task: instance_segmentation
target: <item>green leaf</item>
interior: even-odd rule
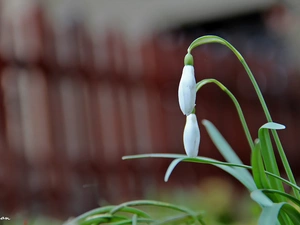
[[[263,210],[259,218],[259,220],[258,224],[261,225],[277,225],[278,217],[279,212],[283,204],[282,203],[279,203],[275,204],[271,205],[273,206],[263,208]]]
[[[136,223],[137,221],[137,225],[138,223],[145,224],[151,224],[155,221],[153,219],[145,218],[137,218]],[[127,219],[122,221],[110,223],[108,224],[112,225],[131,225],[133,221],[131,220],[133,219]],[[94,225],[96,224],[92,224],[90,225]]]
[[[286,198],[290,200],[298,206],[300,207],[300,200],[299,200],[293,196],[284,192],[278,191],[279,190],[269,189],[261,189],[260,191],[264,193],[265,193],[269,194],[267,193],[274,194],[284,196]]]
[[[262,207],[269,207],[273,205],[273,203],[262,191],[258,189],[258,190],[253,191],[250,195],[252,199],[256,202]]]
[[[102,207],[95,209],[94,209],[83,214],[72,220],[65,223],[65,225],[71,225],[86,224],[86,221],[88,221],[87,225],[88,224],[92,224],[92,222],[99,221],[97,222],[104,221],[102,222],[108,221],[108,219],[112,218],[112,216],[109,212],[116,207],[114,206],[104,206],[106,207]],[[142,210],[130,207],[124,207],[123,209],[122,207],[122,212],[130,213],[138,215],[139,217],[150,218],[150,215],[149,215],[143,211]]]
[[[167,182],[171,174],[174,169],[179,163],[180,162],[185,159],[183,158],[178,158],[174,160],[173,160],[169,166],[166,172],[164,179],[165,182]]]
[[[232,167],[230,166],[236,166],[237,164],[224,163],[222,162],[207,158],[202,157],[192,158],[186,157],[184,158],[178,158],[172,161],[167,170],[165,176],[165,182],[167,182],[172,172],[178,163],[182,161],[197,162],[197,163],[210,164],[219,168],[223,170],[231,175],[241,182],[243,185],[251,191],[255,189],[256,188],[254,183],[249,183],[249,180],[248,180],[240,173]]]
[[[300,214],[294,207],[287,203],[283,205],[282,209],[289,217],[295,225],[296,225],[300,224]]]
[[[251,193],[251,198],[259,204],[262,208],[262,212],[259,219],[259,225],[277,225],[279,215],[282,221],[286,221],[289,219],[285,217],[287,216],[292,220],[294,224],[299,224],[300,222],[300,213],[292,206],[286,202],[274,203],[262,192],[270,192],[280,194],[278,193],[283,193],[276,190],[256,190]],[[284,213],[286,214],[281,214]],[[286,224],[288,223],[283,223]]]
[[[243,164],[243,163],[224,138],[217,129],[211,122],[207,120],[203,120],[202,123],[205,127],[210,137],[217,148],[224,158],[230,163],[239,164]],[[238,177],[242,176],[245,178],[251,187],[252,192],[255,188],[256,190],[255,184],[253,178],[247,169],[243,168],[233,168],[241,175]]]
[[[125,160],[132,159],[153,158],[168,158],[172,159],[183,158],[183,160],[181,161],[188,162],[199,163],[215,165],[223,165],[227,167],[239,167],[247,169],[252,169],[252,167],[248,165],[236,164],[224,162],[205,157],[188,158],[186,155],[180,154],[173,154],[159,153],[155,153],[153,154],[143,154],[135,155],[123,156],[122,159]],[[267,171],[265,171],[266,174],[285,183],[294,189],[298,192],[300,192],[300,187],[299,187],[293,183],[281,177]],[[257,189],[255,184],[254,181],[249,183],[248,179],[244,184],[250,191]]]
[[[243,176],[243,174],[239,172],[239,171],[234,168],[227,165],[213,164],[211,164],[225,171],[234,177],[239,181],[250,191],[252,191],[256,189],[256,187],[254,181],[253,182],[249,182],[249,181],[250,180]]]
[[[132,217],[132,225],[137,225],[137,216],[135,213]]]
[[[224,138],[217,129],[210,121],[206,120],[202,120],[202,123],[205,127],[207,131],[213,142],[223,156],[228,162],[232,163],[243,164],[239,157],[236,154]],[[251,176],[249,172],[246,170],[244,170],[246,174],[247,173]]]
[[[271,140],[269,133],[269,129],[274,129],[272,130],[279,129],[284,129],[284,126],[280,124],[272,122],[271,122],[264,124],[259,130],[258,134],[261,145],[261,153],[264,163],[266,170],[267,171],[272,173],[280,177],[280,173],[277,164]],[[282,182],[277,179],[273,177],[269,177],[270,185],[272,189],[280,190],[280,191],[284,192],[284,190]],[[279,199],[280,201],[284,201],[284,199],[280,195]]]
[[[201,223],[201,221],[197,218],[197,214],[193,211],[187,208],[180,206],[168,203],[158,201],[148,200],[135,200],[137,201],[132,201],[126,202],[116,206],[112,209],[111,209],[109,213],[112,215],[120,211],[122,211],[123,208],[135,206],[147,206],[162,207],[174,210],[181,212],[183,212],[191,216],[196,223]]]
[[[276,130],[281,130],[287,128],[283,125],[278,123],[273,122],[269,122],[267,123],[262,126],[261,125],[261,129],[265,129]]]
[[[123,159],[133,159],[153,157],[162,158],[172,158],[177,159],[179,158],[182,159],[178,161],[192,162],[197,163],[210,164],[215,166],[225,171],[233,176],[239,180],[245,187],[251,191],[257,189],[253,179],[249,180],[244,174],[232,167],[244,168],[247,169],[251,169],[251,167],[242,164],[238,164],[223,162],[209,158],[205,157],[196,157],[190,158],[185,155],[175,154],[139,154],[141,155],[124,156]]]
[[[255,144],[254,148],[251,155],[251,159],[252,171],[253,177],[256,184],[257,188],[261,189],[265,188],[266,189],[270,187],[269,181],[267,176],[266,175],[262,159],[260,149],[260,144],[258,139]]]
[[[171,225],[180,224],[178,225],[185,224],[193,224],[193,219],[190,215],[186,214],[182,214],[184,215],[177,215],[169,217],[159,220],[156,221],[152,224],[150,225],[165,225],[169,224]],[[205,224],[202,220],[202,214],[198,214],[197,217],[199,222],[204,225]]]
[[[267,225],[265,224],[272,225],[277,225],[278,218],[280,215],[280,213],[286,213],[286,214],[290,219],[293,223],[295,225],[296,225],[300,224],[300,215],[298,211],[292,206],[289,204],[285,202],[280,202],[282,203],[273,203],[273,205],[269,207],[264,207],[260,216],[258,225]],[[289,221],[287,220],[282,220],[285,221]],[[286,224],[288,223],[283,223]]]
[[[123,216],[119,216],[113,215],[115,216],[110,215],[106,214],[108,215],[96,215],[89,217],[85,220],[79,223],[81,225],[88,225],[104,223],[110,223],[122,221],[127,219],[128,218]]]
[[[94,215],[97,215],[102,214],[106,215],[106,213],[110,211],[114,206],[104,206],[106,207],[102,207],[95,209],[94,209],[85,213],[81,215],[76,218],[66,222],[64,225],[77,225],[82,223],[85,219]]]

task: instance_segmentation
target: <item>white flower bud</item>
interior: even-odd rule
[[[191,65],[185,65],[183,69],[182,76],[179,85],[178,92],[178,96],[180,108],[184,115],[190,115],[193,110],[195,106],[196,96],[196,82],[194,74],[194,67]]]
[[[186,117],[186,122],[183,135],[183,140],[184,146],[187,156],[192,157],[196,157],[198,154],[199,147],[200,143],[200,130],[197,121],[196,115],[195,114],[191,114]]]

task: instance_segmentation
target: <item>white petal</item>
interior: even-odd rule
[[[183,135],[183,140],[184,146],[187,156],[192,157],[196,157],[198,154],[199,147],[200,143],[200,130],[197,121],[196,115],[195,114],[191,114],[186,117],[186,122]]]
[[[194,74],[194,67],[190,65],[185,65],[187,66],[184,66],[178,90],[178,96],[180,108],[184,115],[190,115],[193,110],[195,106],[196,94],[196,82]]]

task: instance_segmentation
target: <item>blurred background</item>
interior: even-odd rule
[[[171,193],[184,202],[188,202],[187,193],[193,196],[190,200],[203,200],[207,193],[224,202],[215,196],[240,196],[243,187],[221,171],[206,165],[180,164],[167,184],[163,182],[164,173],[170,161],[166,159],[148,159],[121,161],[123,155],[146,153],[184,153],[182,135],[185,119],[178,106],[177,89],[183,66],[183,60],[188,46],[197,37],[208,34],[219,35],[233,44],[246,59],[262,90],[275,121],[286,125],[287,129],[279,133],[294,172],[298,177],[300,169],[297,143],[300,128],[300,65],[300,3],[296,0],[222,0],[155,0],[149,1],[127,0],[1,0],[0,8],[0,214],[4,216],[25,215],[43,215],[64,221],[70,216],[76,216],[99,205],[114,204],[140,198],[151,198],[162,199]],[[193,51],[197,81],[206,78],[217,78],[234,93],[242,106],[253,137],[257,138],[257,129],[266,122],[257,98],[245,71],[233,54],[223,46],[212,44],[200,47]],[[225,94],[212,84],[200,90],[197,97],[197,116],[201,125],[201,119],[208,119],[214,123],[245,163],[249,165],[250,151],[234,106]],[[200,155],[222,159],[213,145],[204,129],[200,127],[201,131]],[[209,183],[213,187],[223,187],[223,193],[210,188]],[[230,197],[225,202],[232,203]]]

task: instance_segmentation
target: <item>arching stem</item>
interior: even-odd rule
[[[230,97],[234,104],[236,108],[242,125],[248,142],[251,149],[252,151],[254,148],[254,143],[252,138],[247,124],[243,113],[239,103],[235,97],[222,83],[215,79],[204,79],[197,83],[196,87],[197,91],[203,86],[206,84],[210,83],[214,83],[215,84],[219,87]]]
[[[207,35],[199,38],[198,38],[191,43],[188,49],[188,54],[190,54],[192,50],[196,47],[204,44],[213,43],[218,43],[226,46],[234,53],[241,63],[246,71],[252,83],[260,102],[268,122],[272,122],[272,119],[269,111],[265,101],[258,85],[249,67],[243,57],[229,42],[224,39],[217,36],[211,35]],[[296,180],[295,179],[288,161],[276,130],[272,130],[272,134],[276,145],[286,173],[289,179],[292,183],[296,184]],[[298,191],[297,190],[293,188],[294,193],[297,198],[300,199],[300,195]]]

